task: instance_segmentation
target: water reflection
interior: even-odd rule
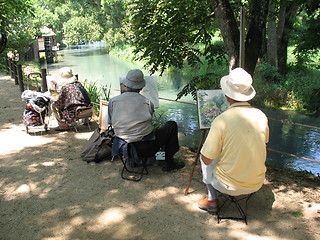
[[[262,109],[269,118],[270,134],[270,140],[267,148],[315,160],[320,162],[320,119],[310,117],[290,111],[279,111],[267,109]],[[65,61],[48,65],[48,70],[49,74],[54,74],[61,66],[70,66],[79,76],[80,80],[87,80],[116,89],[120,89],[119,82],[119,78],[125,76],[130,69],[137,68],[142,68],[139,65],[116,58],[118,57],[108,55],[105,50],[101,49],[79,48],[81,49],[73,49],[63,50],[64,60]],[[198,148],[201,133],[198,129],[198,125],[197,110],[195,105],[186,104],[167,101],[160,99],[160,107],[156,111],[157,115],[162,115],[167,120],[175,120],[179,126],[179,139],[182,145]],[[269,164],[278,167],[288,167],[298,170],[305,170],[311,172],[316,175],[320,175],[320,163],[314,162],[284,154],[268,151],[267,160]],[[182,88],[188,79],[184,76],[175,73],[169,74],[164,72],[163,77],[158,77],[158,84],[159,96],[162,98],[175,99],[180,88]],[[314,128],[277,121],[271,119],[284,120],[290,122],[303,124],[318,127]],[[180,100],[182,101],[194,103],[190,95]],[[111,96],[118,95],[119,91],[112,91]],[[149,75],[147,71],[142,69],[146,75]],[[189,130],[194,128],[196,131]]]
[[[320,161],[319,151],[320,153],[320,123],[319,119],[305,116],[305,115],[289,111],[279,111],[264,109],[264,111],[270,119],[269,121],[270,131],[270,141],[268,144],[268,148],[290,154],[302,157],[307,159],[303,159],[285,154],[281,154],[270,151],[268,151],[268,160],[273,166],[282,167],[289,167],[296,170],[305,170],[311,172],[316,175],[320,175],[320,163],[307,160],[308,159],[319,161]],[[301,125],[288,123],[284,123],[271,119],[286,120],[293,123],[303,124]]]

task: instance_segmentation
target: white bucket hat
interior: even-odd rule
[[[237,101],[249,101],[255,96],[256,92],[254,88],[252,86],[252,79],[251,75],[241,68],[236,68],[231,71],[229,75],[222,77],[220,82],[222,90],[226,96],[233,99]]]
[[[67,67],[62,67],[59,71],[58,78],[59,76],[59,82],[61,83],[68,84],[66,83],[71,83],[75,81],[76,81],[76,77],[73,75],[72,70],[71,68]]]
[[[133,69],[128,72],[126,78],[122,78],[121,81],[121,83],[130,88],[135,89],[141,89],[145,86],[146,82],[145,83],[144,75],[142,71],[138,69]]]

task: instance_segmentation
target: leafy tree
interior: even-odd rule
[[[319,13],[320,4],[318,0],[270,0],[268,16],[267,43],[267,60],[269,64],[277,68],[280,73],[283,74],[287,73],[287,58],[288,46],[293,43],[297,45],[295,52],[297,56],[299,65],[309,62],[310,58],[306,57],[316,52],[319,47],[319,31],[315,30],[320,28]]]
[[[67,45],[76,44],[82,41],[88,42],[93,41],[100,40],[101,34],[101,27],[93,17],[72,17],[70,20],[63,24],[64,34],[64,39]]]
[[[320,53],[320,31],[319,33],[320,25],[320,1],[310,1],[305,5],[305,9],[302,13],[298,21],[295,22],[295,33],[293,38],[297,48],[293,51],[296,55],[298,62],[297,61],[298,66],[312,66],[318,69],[320,64],[318,60],[318,57]]]
[[[33,9],[32,1],[28,0],[13,0],[9,1],[4,1],[0,2],[0,29],[6,34],[8,38],[7,47],[13,49],[17,50],[20,52],[25,51],[26,49],[33,40],[36,33],[36,26],[32,20],[34,8]]]
[[[12,32],[15,28],[15,22],[17,22],[19,17],[25,17],[30,16],[33,14],[32,1],[30,0],[12,0],[8,1],[1,1],[0,4],[0,29],[3,31],[8,32]]]
[[[127,36],[126,38],[127,32],[124,23],[124,21],[127,17],[126,4],[127,6],[127,0],[103,0],[101,1],[102,9],[102,13],[104,21],[104,28],[105,32],[104,36],[104,40],[112,47],[119,45],[125,44],[127,41]]]
[[[126,15],[126,0],[101,0],[102,9],[105,16],[105,20],[108,24],[108,27],[116,28],[120,28],[122,25],[122,21],[125,19]]]
[[[165,0],[160,1],[150,0],[134,0],[131,6],[131,13],[132,30],[134,33],[134,43],[138,52],[142,54],[141,58],[147,60],[147,65],[151,67],[151,73],[160,68],[161,72],[166,68],[172,66],[181,68],[185,61],[194,66],[196,64],[201,63],[200,57],[204,56],[211,62],[214,58],[214,53],[212,51],[214,48],[213,37],[218,27],[224,40],[225,47],[229,60],[230,68],[238,67],[239,55],[239,37],[240,39],[239,25],[237,19],[241,4],[237,1],[219,0],[209,0],[205,1],[193,0],[179,0],[175,1]],[[260,54],[266,21],[268,0],[256,0],[247,5],[248,11],[248,31],[246,37],[245,68],[248,72],[253,73],[257,61]],[[198,48],[203,45],[203,49]]]
[[[214,46],[213,41],[215,25],[212,15],[206,1],[188,0],[175,0],[177,1],[164,0],[160,1],[156,0],[134,0],[129,6],[130,25],[132,32],[131,39],[136,48],[135,52],[140,60],[144,59],[152,74],[159,69],[161,72],[170,67],[181,68],[186,60],[191,66],[195,66],[201,62],[200,56],[207,56],[211,61],[213,58],[211,51]],[[200,43],[204,43],[203,48],[199,48]]]
[[[41,14],[38,14],[39,19],[47,26],[53,29],[57,36],[57,40],[62,44],[64,42],[69,44],[74,43],[80,38],[85,39],[96,39],[97,33],[98,32],[102,33],[98,40],[102,40],[104,34],[105,40],[111,43],[110,45],[125,41],[124,40],[125,31],[122,30],[122,21],[126,16],[126,12],[125,8],[127,0],[61,0],[57,1],[51,0],[36,0],[39,7],[44,9]],[[86,36],[82,37],[78,36],[75,32],[68,33],[64,27],[70,25],[72,21],[74,25],[79,20],[79,16],[82,19],[92,19],[94,26],[98,28],[90,35],[94,35],[94,38]],[[66,36],[68,41],[62,41]],[[78,24],[76,28],[81,28]],[[68,30],[73,30],[71,26]],[[71,41],[71,37],[76,37]],[[70,24],[64,24],[68,22]]]

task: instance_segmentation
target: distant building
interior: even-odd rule
[[[37,41],[38,43],[38,47],[39,57],[45,56],[46,58],[47,63],[52,63],[55,61],[57,54],[58,49],[59,51],[59,47],[56,40],[56,34],[49,28],[45,26],[40,29],[41,33],[41,35],[38,39]]]
[[[25,55],[25,60],[34,60],[38,61],[43,57],[45,57],[47,63],[52,63],[56,61],[57,53],[59,49],[59,44],[57,44],[56,38],[56,34],[50,28],[46,27],[43,27],[39,30],[41,31],[41,35],[37,37],[37,38],[31,45],[29,49]]]

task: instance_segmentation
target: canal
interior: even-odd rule
[[[315,175],[320,175],[320,119],[310,117],[291,111],[283,111],[267,109],[262,109],[269,119],[270,135],[270,140],[267,146],[268,150],[267,163],[273,166],[311,172]],[[142,65],[138,65],[108,54],[103,47],[91,46],[82,46],[81,48],[77,48],[61,50],[59,54],[63,56],[63,61],[47,65],[48,74],[55,75],[59,69],[64,66],[72,67],[74,73],[78,74],[80,82],[86,80],[90,82],[109,87],[113,89],[120,89],[119,77],[124,77],[130,69],[139,68],[148,76],[148,71],[142,69]],[[164,120],[175,120],[179,126],[179,138],[181,145],[197,148],[198,146],[201,133],[198,129],[197,109],[195,103],[190,96],[180,99],[181,103],[162,99],[175,99],[178,92],[188,80],[186,77],[176,74],[169,74],[165,73],[162,77],[157,76],[157,83],[160,100],[160,105],[155,114]],[[119,94],[119,91],[111,91],[111,96]]]

